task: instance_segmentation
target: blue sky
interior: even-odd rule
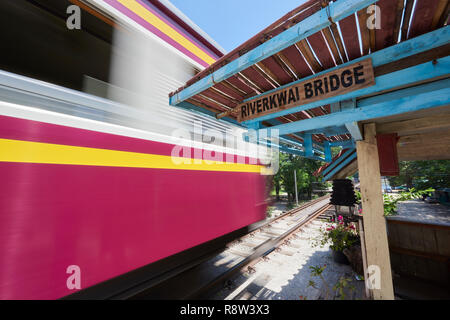
[[[305,2],[307,0],[169,0],[195,23],[207,33],[220,45],[227,51],[230,51],[242,43],[250,38],[288,12]]]

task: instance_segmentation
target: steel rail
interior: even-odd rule
[[[305,203],[298,207],[288,211],[277,217],[253,228],[246,234],[232,241],[226,246],[225,250],[217,250],[210,253],[183,265],[167,271],[162,276],[146,280],[122,292],[111,297],[111,299],[132,299],[141,297],[146,295],[150,295],[152,289],[158,286],[164,286],[164,284],[169,282],[176,277],[186,275],[194,268],[227,251],[231,245],[237,241],[241,241],[266,228],[270,228],[273,223],[296,214],[316,204],[329,198],[329,194]],[[212,282],[221,280],[219,278],[225,275],[234,270],[238,271],[244,267],[235,269],[245,261],[252,262],[259,257],[254,253],[261,253],[261,257],[270,253],[275,249],[274,245],[279,241],[283,242],[289,233],[294,233],[296,229],[302,226],[313,219],[320,214],[317,210],[307,216],[286,232],[280,235],[275,238],[271,238],[258,245],[255,249],[256,251],[241,261],[235,266],[221,274],[221,275],[205,285],[203,285],[191,295],[180,297],[178,299],[188,299],[198,295],[211,287]],[[319,209],[320,213],[324,207],[330,206],[327,204]]]
[[[277,237],[265,241],[261,244],[255,247],[255,251],[246,258],[217,277],[214,280],[203,286],[193,294],[182,298],[185,299],[195,299],[201,297],[202,295],[223,283],[244,268],[255,265],[255,264],[275,250],[303,227],[314,220],[329,209],[331,205],[326,203],[325,205],[304,218],[296,225]]]

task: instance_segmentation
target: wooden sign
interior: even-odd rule
[[[256,118],[265,115],[317,101],[370,86],[375,84],[372,62],[370,58],[359,62],[307,80],[299,82],[283,88],[257,97],[237,106],[238,118],[239,122]]]

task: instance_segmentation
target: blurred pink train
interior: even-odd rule
[[[168,106],[168,93],[182,85],[197,72],[223,55],[223,51],[205,34],[167,1],[118,0],[63,1],[59,0],[31,1],[0,1],[1,30],[2,56],[0,66],[0,299],[52,299],[66,297],[110,298],[129,287],[211,251],[250,224],[264,219],[266,206],[266,186],[259,159],[242,140],[242,127],[187,110]],[[185,161],[180,166],[171,158],[175,145],[193,149],[190,157],[203,160],[222,153],[226,162]],[[74,4],[81,7],[81,30],[67,28],[67,18],[78,11],[67,8]],[[214,131],[216,139],[212,145],[195,140]],[[173,135],[174,129],[185,134],[182,138]],[[201,124],[203,131],[195,132],[195,125]]]

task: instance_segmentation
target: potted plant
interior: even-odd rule
[[[320,245],[322,247],[329,243],[332,251],[332,255],[335,262],[343,264],[350,264],[347,258],[343,252],[344,250],[350,248],[355,245],[359,244],[360,240],[359,236],[353,223],[345,224],[341,215],[336,223],[333,222],[324,229],[321,230],[321,237],[316,240],[316,245]]]

